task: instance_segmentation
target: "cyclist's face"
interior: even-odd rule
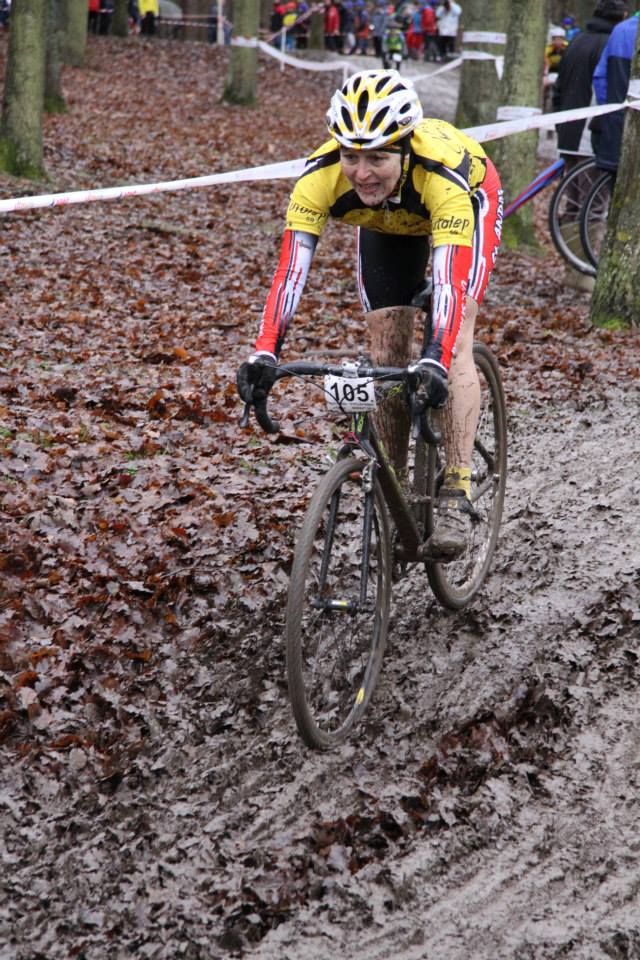
[[[380,204],[392,194],[401,175],[401,154],[372,150],[359,151],[341,148],[341,170],[352,185],[362,202],[368,206],[374,206]]]

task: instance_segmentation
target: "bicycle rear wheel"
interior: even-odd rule
[[[595,270],[582,245],[580,234],[580,217],[585,200],[596,179],[600,176],[600,170],[596,167],[594,158],[587,158],[574,166],[562,180],[552,195],[549,210],[549,226],[552,239],[559,253],[569,264],[580,272],[594,276]]]
[[[484,344],[474,343],[474,358],[481,386],[481,411],[474,441],[472,467],[471,501],[476,514],[466,551],[458,560],[443,564],[431,561],[426,561],[426,569],[430,585],[436,598],[447,608],[457,610],[468,604],[481,587],[489,571],[498,539],[506,485],[507,451],[506,408],[498,364],[490,350]],[[435,525],[438,493],[444,477],[443,448],[431,446],[428,450],[425,540],[432,533]]]
[[[597,268],[599,259],[601,245],[605,235],[610,204],[615,180],[612,172],[606,171],[596,180],[588,194],[582,209],[580,220],[580,232],[582,245],[591,264]]]
[[[391,544],[388,517],[379,484],[371,479],[371,465],[355,458],[338,461],[321,480],[308,508],[295,548],[286,615],[286,653],[289,694],[298,731],[307,746],[325,750],[345,739],[366,710],[378,678],[387,636],[391,585]]]

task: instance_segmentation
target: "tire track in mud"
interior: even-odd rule
[[[366,878],[371,871],[386,872],[388,860],[403,878],[433,858],[433,832],[439,835],[435,848],[449,845],[448,832],[470,831],[466,853],[447,852],[453,866],[479,847],[487,853],[503,832],[504,809],[513,807],[512,792],[520,793],[520,809],[525,820],[531,804],[549,807],[554,794],[545,787],[547,755],[569,750],[577,717],[564,689],[579,661],[593,668],[603,653],[585,641],[590,628],[597,635],[637,643],[637,595],[632,584],[640,565],[636,545],[623,536],[629,496],[638,490],[631,461],[619,462],[620,456],[604,441],[613,411],[591,412],[588,420],[557,409],[543,418],[529,418],[532,425],[512,445],[512,470],[502,546],[494,574],[482,598],[466,613],[451,615],[433,609],[395,612],[395,630],[402,635],[391,642],[379,692],[363,735],[346,767],[330,759],[305,762],[297,783],[306,783],[306,795],[316,800],[315,809],[298,792],[299,820],[309,819],[320,805],[326,819],[315,818],[315,829],[294,832],[306,847],[306,893],[298,887],[295,914],[313,893],[318,909],[304,908],[305,926],[331,912],[323,887],[325,877],[339,905],[338,887],[349,902],[360,899],[360,910],[344,910],[358,930],[373,922],[369,904],[379,902],[383,919],[395,897],[393,890],[385,897],[385,879]],[[499,700],[519,688],[522,707],[510,710],[519,753],[510,755],[499,718],[510,712]],[[487,809],[477,824],[467,825],[463,798],[481,793]],[[354,774],[360,795],[351,806],[339,787]],[[286,929],[267,935],[258,955],[268,957],[270,940],[284,945]],[[628,431],[634,430],[634,411],[623,406],[615,415]],[[420,624],[429,624],[431,645],[426,660],[420,648]],[[316,803],[324,778],[331,786],[334,802]],[[570,483],[563,475],[563,463],[588,465],[574,472]],[[525,705],[536,705],[538,721],[524,723]],[[268,845],[269,830],[259,829],[254,836]],[[428,824],[425,831],[409,829],[406,822]],[[427,770],[427,790],[415,793]],[[350,882],[338,879],[345,870],[354,871]],[[445,936],[437,956],[448,956]],[[270,825],[278,821],[278,811],[270,808]],[[519,870],[501,880],[508,888]],[[615,489],[605,483],[614,474],[619,481]],[[235,911],[232,920],[241,926],[242,912]],[[581,524],[587,505],[591,522]],[[563,421],[562,434],[549,427]],[[449,763],[461,753],[461,767]],[[608,585],[622,581],[617,593]],[[530,840],[523,836],[523,857]],[[524,592],[518,584],[534,585]],[[323,872],[322,857],[330,864]]]

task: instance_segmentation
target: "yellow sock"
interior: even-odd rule
[[[467,467],[457,466],[446,466],[443,487],[451,489],[462,489],[469,500],[471,496],[471,469]]]

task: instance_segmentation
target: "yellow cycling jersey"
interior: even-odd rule
[[[320,235],[329,217],[354,225],[390,234],[411,235],[433,235],[433,247],[448,244],[472,247],[474,217],[470,198],[485,178],[487,156],[480,145],[450,124],[436,119],[425,119],[418,124],[411,135],[410,149],[404,158],[403,170],[396,193],[379,206],[369,207],[361,201],[340,168],[340,148],[335,140],[328,141],[312,154],[291,195],[286,218],[286,229]]]

